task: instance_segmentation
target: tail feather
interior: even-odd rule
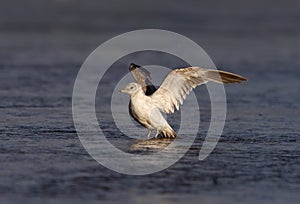
[[[214,70],[210,70],[206,72],[206,77],[209,81],[213,81],[219,83],[239,83],[243,81],[246,81],[247,79],[239,75],[223,71]]]
[[[161,135],[164,137],[171,138],[175,138],[177,135],[175,131],[168,125],[169,126],[165,126],[161,132]]]

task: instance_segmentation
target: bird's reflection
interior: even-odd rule
[[[132,143],[131,144],[129,148],[130,152],[154,152],[159,151],[164,149],[174,141],[174,139],[172,138],[150,138],[152,139],[142,140],[136,140]]]

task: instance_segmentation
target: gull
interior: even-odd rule
[[[239,83],[247,80],[247,79],[239,75],[224,71],[203,68],[201,67],[191,67],[175,69],[168,73],[158,89],[151,82],[150,72],[138,65],[131,63],[129,69],[136,81],[128,84],[120,92],[130,94],[129,112],[132,117],[140,124],[149,130],[147,136],[150,139],[152,130],[156,130],[155,139],[159,136],[170,138],[174,138],[178,135],[175,132],[163,116],[161,112],[164,112],[170,114],[174,113],[175,109],[179,110],[179,106],[182,105],[186,97],[193,88],[211,81],[222,84],[233,83]]]

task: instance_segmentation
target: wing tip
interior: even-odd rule
[[[132,63],[129,65],[129,70],[132,71],[136,69],[137,68],[138,68],[142,67],[136,64]]]
[[[248,79],[240,75],[224,71],[218,70],[209,70],[208,72],[207,70],[207,75],[206,75],[208,79],[214,81],[218,83],[222,83],[226,84],[233,83],[240,83],[244,81],[247,81]]]

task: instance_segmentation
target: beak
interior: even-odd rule
[[[122,93],[126,93],[126,90],[124,89],[122,89],[118,92]]]

